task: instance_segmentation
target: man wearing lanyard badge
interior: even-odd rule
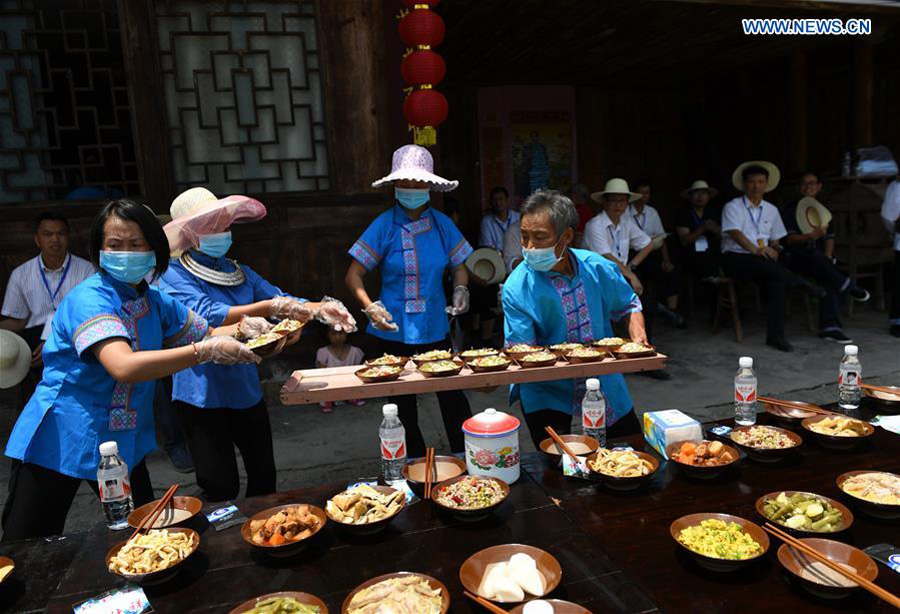
[[[724,206],[722,220],[722,265],[726,274],[736,279],[754,282],[765,287],[767,291],[767,335],[766,344],[781,351],[790,352],[794,347],[786,340],[784,329],[787,287],[800,286],[812,296],[821,299],[825,297],[825,290],[792,273],[778,261],[781,248],[779,242],[787,233],[777,208],[763,199],[764,194],[775,189],[780,181],[780,172],[774,164],[764,161],[753,161],[740,164],[733,174],[732,181],[735,188],[744,192],[743,196],[731,200]]]
[[[69,238],[69,225],[67,219],[61,215],[47,212],[36,217],[34,240],[41,253],[13,270],[8,281],[2,308],[4,319],[0,321],[0,328],[20,333],[32,350],[32,376],[42,368],[41,352],[44,340],[49,336],[50,326],[55,310],[68,292],[96,271],[91,263],[68,252]],[[37,379],[30,377],[25,380],[26,391],[24,402],[28,399]]]

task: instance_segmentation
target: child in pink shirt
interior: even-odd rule
[[[327,334],[329,345],[319,348],[316,355],[316,368],[328,368],[363,364],[364,354],[360,348],[347,344],[347,333],[328,329]],[[320,405],[323,413],[331,413],[335,403],[322,401]],[[357,399],[347,401],[356,406],[363,406],[365,401]]]

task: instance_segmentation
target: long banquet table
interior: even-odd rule
[[[680,551],[668,533],[671,521],[684,514],[706,511],[731,513],[759,522],[752,504],[760,495],[782,489],[807,490],[840,499],[835,476],[852,469],[876,469],[900,473],[900,437],[878,428],[872,439],[856,451],[838,452],[824,449],[807,437],[798,457],[780,464],[764,465],[746,459],[731,474],[712,481],[691,480],[680,475],[670,463],[664,463],[649,485],[635,492],[613,492],[593,482],[564,477],[539,454],[524,455],[522,478],[514,485],[509,499],[492,518],[474,525],[452,521],[421,502],[406,508],[384,533],[366,538],[349,536],[331,522],[300,555],[289,559],[272,559],[259,554],[242,541],[239,526],[217,532],[198,516],[189,525],[201,532],[201,548],[171,581],[145,589],[157,613],[223,612],[254,596],[282,590],[304,590],[320,597],[337,613],[346,594],[364,580],[385,573],[404,570],[427,573],[445,582],[452,596],[451,612],[484,612],[463,597],[457,571],[465,559],[482,548],[503,543],[526,543],[548,550],[562,563],[563,582],[551,596],[580,603],[595,613],[706,612],[887,612],[891,608],[864,592],[834,603],[812,598],[788,578],[774,555],[780,542],[774,540],[765,558],[733,574],[715,574],[702,569]],[[128,536],[99,527],[94,531],[52,540],[30,540],[0,545],[0,554],[14,558],[18,569],[0,588],[0,611],[72,613],[72,605],[123,583],[104,569],[104,557],[110,546]],[[899,521],[880,521],[864,516],[850,503],[855,517],[853,528],[837,537],[861,548],[881,541],[900,545]],[[246,515],[283,503],[306,502],[320,505],[345,486],[332,484],[235,502]],[[900,576],[879,564],[878,584],[900,595]],[[625,440],[637,449],[648,449],[640,437]]]

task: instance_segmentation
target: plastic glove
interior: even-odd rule
[[[469,309],[469,292],[466,286],[459,285],[454,288],[452,299],[452,305],[445,308],[445,311],[452,316],[457,316],[467,312]]]
[[[230,336],[216,336],[207,338],[194,345],[200,363],[212,362],[223,365],[229,365],[261,362],[261,358],[251,350],[247,348],[245,344]]]
[[[315,316],[314,312],[304,303],[289,297],[276,297],[271,300],[270,313],[270,317],[283,319],[285,318],[297,320],[303,323],[307,322]]]
[[[240,339],[251,340],[269,332],[273,326],[266,318],[246,316],[242,316],[237,329]]]
[[[353,317],[342,302],[336,299],[326,296],[323,299],[320,307],[315,316],[317,320],[335,330],[347,333],[351,333],[357,331],[357,323]]]
[[[393,318],[381,301],[377,301],[372,303],[363,311],[369,318],[375,328],[380,330],[395,331],[399,328],[397,324],[392,323]]]

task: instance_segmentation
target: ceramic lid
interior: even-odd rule
[[[509,414],[498,411],[493,408],[489,408],[484,411],[466,420],[463,424],[463,429],[464,433],[475,436],[484,437],[493,437],[506,435],[514,432],[518,430],[520,425],[520,420]]]

